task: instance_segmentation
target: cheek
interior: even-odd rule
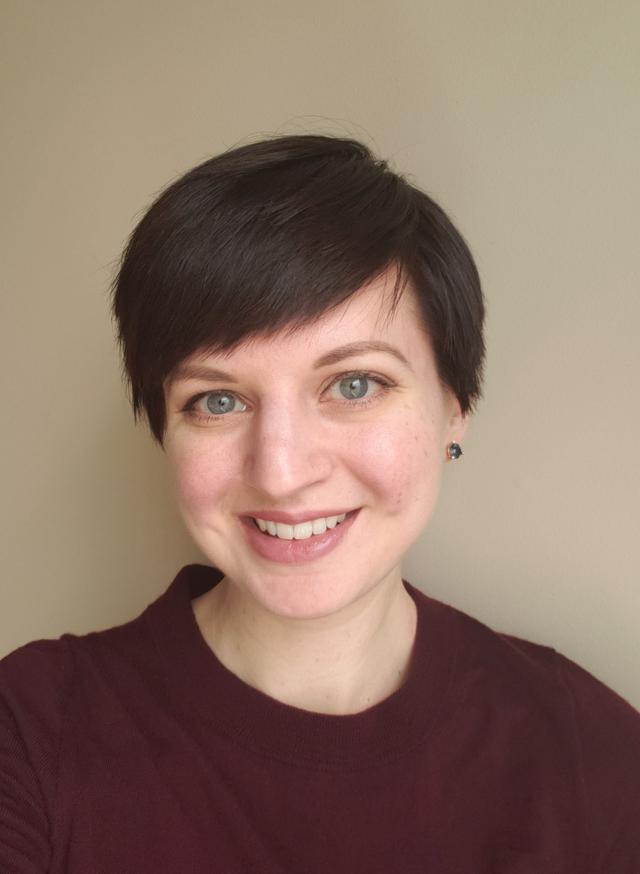
[[[223,446],[213,447],[204,440],[201,445],[191,443],[187,446],[174,447],[169,458],[178,497],[182,507],[194,514],[201,508],[211,510],[212,500],[216,505],[221,506],[237,478],[234,464],[237,459],[233,452]]]
[[[402,512],[416,505],[428,512],[437,496],[442,468],[441,450],[435,424],[427,419],[409,417],[400,420],[391,427],[388,426],[372,429],[360,443],[361,452],[353,456],[361,477],[372,491],[385,501],[390,512]]]

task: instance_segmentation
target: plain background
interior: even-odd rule
[[[142,425],[135,429],[123,389],[108,304],[108,286],[127,235],[160,188],[195,164],[220,151],[270,134],[320,132],[360,137],[439,201],[462,230],[476,256],[488,302],[488,355],[485,396],[465,442],[463,460],[447,466],[437,514],[406,562],[405,576],[430,594],[501,630],[556,647],[640,707],[640,544],[639,401],[640,5],[616,0],[462,0],[458,2],[343,0],[110,1],[80,0],[2,2],[2,269],[0,366],[2,371],[0,652],[4,653],[32,639],[103,628],[131,619],[166,588],[183,563],[202,560],[178,518],[163,458]]]

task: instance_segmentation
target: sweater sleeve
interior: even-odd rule
[[[638,874],[640,870],[640,715],[628,702],[568,658],[558,654],[560,674],[568,690],[573,710],[587,821],[585,828],[592,874]]]
[[[64,702],[69,672],[69,657],[63,641],[42,640],[30,643],[14,651],[0,661],[0,871],[15,874],[43,874],[49,870],[51,854],[52,815],[57,785],[58,758]]]

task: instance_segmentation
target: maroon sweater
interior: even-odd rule
[[[338,716],[313,713],[282,704],[245,684],[218,661],[200,634],[189,601],[219,581],[218,572],[195,564],[182,570],[165,593],[132,622],[104,631],[28,643],[0,661],[0,873],[5,874],[182,874],[256,872],[263,874],[541,874],[638,874],[640,870],[640,715],[620,697],[555,650],[494,632],[477,621],[405,584],[418,607],[417,633],[408,679],[397,692],[361,714]]]

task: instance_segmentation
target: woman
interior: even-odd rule
[[[222,154],[187,173],[159,197],[131,235],[114,288],[114,309],[136,416],[144,411],[174,474],[181,512],[194,540],[214,567],[188,566],[137,619],[107,631],[33,642],[4,658],[0,668],[0,870],[15,872],[294,872],[638,872],[640,868],[640,717],[625,701],[555,650],[498,633],[403,582],[400,562],[434,510],[443,465],[458,460],[468,419],[481,392],[484,308],[476,268],[465,243],[441,208],[356,141],[320,136],[293,136],[254,143]]]

